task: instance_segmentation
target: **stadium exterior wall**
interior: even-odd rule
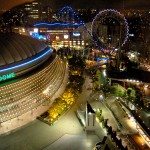
[[[68,74],[68,70],[67,63],[62,61],[57,55],[51,63],[47,63],[40,71],[33,74],[23,79],[13,83],[5,85],[0,87],[0,122],[1,126],[0,131],[1,134],[11,131],[19,127],[20,126],[24,125],[35,119],[36,117],[42,113],[47,110],[52,103],[54,99],[58,97],[64,90],[67,83]]]

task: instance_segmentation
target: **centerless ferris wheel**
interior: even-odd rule
[[[103,51],[108,50],[111,52],[112,51],[116,50],[120,50],[121,48],[126,42],[128,38],[129,31],[129,27],[127,21],[123,15],[119,12],[113,9],[108,9],[101,11],[97,14],[93,20],[91,30],[92,37],[97,47]]]

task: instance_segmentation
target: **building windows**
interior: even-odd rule
[[[68,39],[69,37],[69,35],[65,34],[64,37],[64,39]]]

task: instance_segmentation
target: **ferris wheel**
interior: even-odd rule
[[[96,45],[102,50],[108,49],[111,50],[117,50],[121,48],[126,42],[128,38],[129,33],[129,29],[127,21],[123,15],[119,12],[113,9],[105,9],[107,10],[100,11],[93,20],[91,30],[92,37]]]

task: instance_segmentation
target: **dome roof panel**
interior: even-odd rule
[[[46,48],[48,46],[43,42],[39,41],[30,37],[17,34],[13,33],[0,33],[0,67],[4,66],[17,62],[24,60],[28,58],[32,57],[40,52]]]

